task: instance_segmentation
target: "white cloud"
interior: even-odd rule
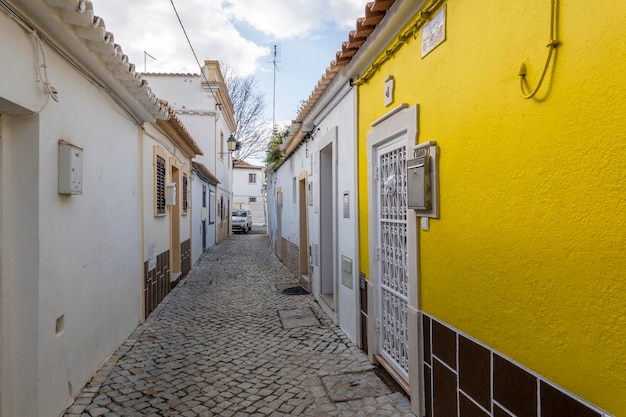
[[[269,61],[270,49],[267,40],[246,39],[237,29],[233,22],[244,22],[269,37],[280,40],[313,37],[330,25],[335,29],[348,31],[355,27],[356,18],[364,14],[365,0],[274,0],[270,2],[257,0],[224,0],[218,1],[196,0],[174,0],[175,5],[200,62],[206,59],[217,59],[234,67],[242,75],[247,75],[259,70],[263,64]],[[144,71],[144,59],[148,72],[198,72],[198,67],[185,38],[170,1],[138,0],[94,0],[94,13],[104,19],[107,29],[114,34],[115,40],[140,71]],[[155,57],[157,61],[144,57],[144,51]]]
[[[357,18],[364,15],[366,0],[173,0],[200,62],[206,59],[219,60],[243,76],[255,74],[260,82],[260,87],[270,103],[275,98],[277,120],[292,119],[299,102],[306,99],[341,45],[341,41],[347,39],[349,30],[354,30]],[[192,54],[173,9],[170,0],[93,0],[95,14],[104,19],[107,30],[111,32],[138,71],[143,72],[145,57],[147,72],[184,73],[198,73],[199,69]],[[275,40],[282,46],[277,79],[275,84],[271,63],[271,45]],[[144,51],[155,57],[156,61],[144,56]]]
[[[223,2],[223,7],[232,19],[248,23],[256,29],[278,39],[286,39],[296,37],[306,37],[323,28],[324,24],[331,24],[337,28],[350,30],[355,27],[356,18],[364,14],[365,4],[364,0],[275,0],[271,2],[255,0],[227,0]]]
[[[94,2],[94,13],[104,19],[108,31],[113,33],[116,43],[120,44],[124,52],[136,66],[139,71],[144,71],[144,51],[155,57],[157,61],[146,58],[148,72],[198,72],[199,70],[170,2],[166,1],[136,0],[129,2],[125,0],[102,0]],[[243,75],[254,73],[261,58],[269,54],[269,49],[243,37],[228,19],[228,15],[214,2],[195,0],[175,1],[178,12],[200,62],[206,59],[218,59],[225,62],[236,63],[237,70]]]

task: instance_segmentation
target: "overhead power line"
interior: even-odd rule
[[[189,37],[183,23],[177,10],[173,0],[170,0],[172,6],[176,15],[182,30],[185,36],[189,46],[192,52],[198,66],[200,70],[200,73],[204,79],[207,84],[216,104],[221,105],[218,101],[211,87],[207,78],[202,69],[202,66],[193,47]]]

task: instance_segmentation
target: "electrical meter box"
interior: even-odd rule
[[[438,218],[439,214],[438,205],[438,155],[439,149],[435,141],[431,141],[417,145],[413,149],[413,159],[407,160],[407,207],[416,211],[416,213],[422,217],[429,217]]]
[[[61,139],[58,144],[58,193],[66,195],[82,195],[82,171],[83,149],[82,149]]]
[[[166,188],[166,205],[167,205],[171,206],[176,205],[176,183],[167,183]]]

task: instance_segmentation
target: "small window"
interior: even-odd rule
[[[249,203],[256,203],[256,197],[249,197]]]
[[[256,183],[256,173],[250,173],[249,176],[249,183]]]
[[[166,175],[165,159],[158,155],[156,157],[155,177],[156,189],[155,195],[155,199],[156,215],[162,215],[166,213],[165,183],[165,173]]]
[[[182,213],[187,215],[188,211],[188,175],[187,173],[183,173],[182,178]]]
[[[220,132],[220,159],[222,160],[225,158],[223,157],[225,153],[224,150],[224,136],[223,132]]]
[[[215,222],[215,203],[216,205],[215,197],[215,193],[213,190],[209,190],[209,200],[208,204],[209,204],[208,212],[208,216],[209,224],[214,224]]]

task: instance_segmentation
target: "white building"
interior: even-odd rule
[[[200,74],[145,74],[144,78],[148,79],[153,90],[162,98],[166,99],[202,149],[203,155],[195,158],[194,162],[202,164],[210,176],[217,179],[212,185],[215,191],[215,204],[211,208],[211,183],[206,181],[202,184],[193,184],[191,188],[203,190],[202,185],[206,187],[207,199],[196,198],[192,199],[193,210],[198,213],[206,212],[204,227],[202,217],[194,218],[193,231],[203,230],[205,234],[194,233],[192,247],[197,248],[208,247],[214,242],[219,242],[230,235],[230,214],[233,200],[232,185],[232,158],[226,143],[230,136],[236,129],[233,108],[218,61],[205,61]],[[203,182],[200,175],[193,175],[193,181]],[[201,191],[194,193],[197,198],[203,195]],[[210,231],[214,231],[214,235],[210,236]]]
[[[337,323],[353,342],[360,344],[360,334],[358,254],[357,182],[356,88],[352,87],[349,79],[340,74],[341,65],[333,63],[324,76],[292,125],[282,146],[283,158],[268,174],[267,186],[270,238],[278,255],[290,269],[301,277],[300,284],[310,290],[328,315]]]
[[[178,118],[171,107],[164,102],[169,114],[169,120],[158,120],[153,124],[145,123],[142,132],[142,158],[143,210],[142,219],[143,241],[143,313],[146,318],[167,294],[189,271],[192,265],[192,210],[191,206],[192,192],[192,158],[202,153],[198,145]]]
[[[233,187],[234,199],[233,208],[251,210],[253,225],[260,226],[265,226],[267,223],[267,212],[265,198],[265,167],[250,164],[245,161],[239,160],[235,160],[233,164]]]
[[[216,176],[208,170],[205,165],[197,162],[193,162],[192,183],[192,208],[192,266],[196,263],[204,251],[216,243],[216,214],[217,216],[216,203],[217,187],[220,183]]]
[[[168,117],[167,112],[106,30],[103,20],[94,15],[91,1],[2,0],[0,8],[0,174],[0,416],[54,417],[59,416],[103,362],[134,330],[142,318],[142,184],[140,180],[142,149],[141,124]]]

